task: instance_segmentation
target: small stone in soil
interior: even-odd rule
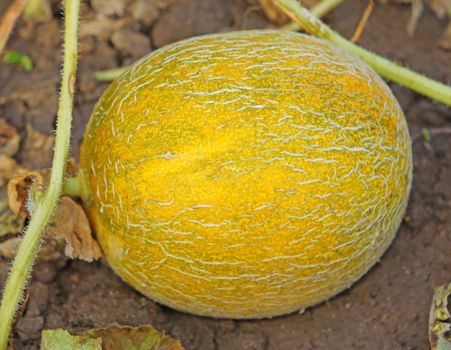
[[[52,282],[55,278],[57,273],[57,271],[55,267],[52,263],[46,262],[41,262],[36,265],[36,266],[33,272],[34,277],[39,281],[44,283],[48,283]]]
[[[26,313],[27,317],[38,316],[46,309],[48,303],[49,295],[49,287],[45,284],[36,281],[32,283],[29,292],[30,295]]]
[[[107,0],[91,0],[91,5],[93,9],[98,15],[109,16],[123,16],[125,9],[128,4],[129,0],[113,0],[115,1]]]
[[[109,69],[113,68],[117,66],[117,58],[116,51],[104,42],[99,42],[96,46],[94,53],[86,57],[80,61],[80,73],[88,72],[92,75],[92,71],[100,70]]]
[[[159,14],[159,10],[157,5],[152,3],[147,0],[136,0],[131,6],[131,14],[133,18],[139,21],[146,26],[150,26],[157,19]]]
[[[150,41],[148,37],[143,34],[139,32],[135,32],[128,28],[122,28],[112,34],[111,40],[115,48],[120,51],[123,56],[130,56],[134,58],[138,58],[150,52]]]

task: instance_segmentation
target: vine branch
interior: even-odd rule
[[[423,95],[441,102],[451,107],[451,87],[408,69],[400,66],[384,58],[366,50],[354,44],[343,37],[321,21],[295,0],[274,0],[278,5],[309,34],[323,39],[345,49],[363,60],[382,76],[399,84],[409,88]]]
[[[342,0],[323,0],[311,8],[310,12],[316,16],[316,17],[320,18],[324,16],[344,1]],[[281,27],[280,29],[290,31],[298,31],[302,29],[302,28],[297,21],[293,21]]]

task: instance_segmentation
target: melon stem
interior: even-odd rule
[[[78,197],[82,199],[83,203],[87,203],[91,197],[91,192],[90,188],[88,184],[86,171],[84,169],[80,168],[76,176],[72,177],[69,177],[65,179],[62,191],[62,195],[65,195],[73,197]]]
[[[23,297],[23,293],[29,277],[33,262],[40,246],[42,234],[51,219],[56,207],[61,193],[69,150],[72,118],[72,114],[77,64],[77,35],[80,0],[65,0],[64,56],[63,70],[60,97],[58,106],[55,150],[49,184],[47,189],[40,197],[36,196],[36,200],[29,224],[24,233],[20,246],[10,270],[0,307],[0,350],[7,350],[9,337],[17,308]]]
[[[107,70],[93,72],[96,79],[100,82],[109,82],[114,80],[124,73],[129,67],[130,66],[123,66],[125,67],[120,67]]]
[[[382,76],[423,95],[441,102],[451,107],[451,87],[408,69],[364,49],[346,39],[325,24],[295,0],[274,0],[278,5],[309,34],[328,41],[350,52],[361,59],[369,65]]]

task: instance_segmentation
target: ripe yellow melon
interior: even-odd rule
[[[352,55],[330,44],[306,35],[276,31],[243,31],[192,38],[160,49],[141,59],[109,87],[96,105],[87,129],[81,151],[81,166],[85,169],[92,195],[86,206],[107,261],[119,276],[139,291],[158,302],[183,311],[216,317],[239,318],[270,317],[303,309],[325,300],[349,287],[375,264],[391,242],[403,217],[410,187],[412,167],[410,140],[403,113],[388,87],[374,71]]]

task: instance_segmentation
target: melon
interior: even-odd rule
[[[166,46],[142,58],[110,85],[95,106],[83,140],[80,160],[91,195],[85,204],[106,260],[117,275],[141,293],[160,303],[185,312],[214,317],[239,319],[271,317],[301,310],[326,300],[349,287],[367,272],[380,258],[392,241],[405,213],[412,176],[411,147],[407,125],[400,106],[383,80],[369,67],[351,54],[324,41],[305,35],[280,31],[258,30],[225,33],[196,37]]]

